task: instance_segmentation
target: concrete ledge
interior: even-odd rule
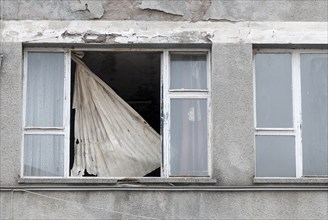
[[[216,184],[217,181],[218,180],[207,177],[172,177],[168,178],[156,177],[147,177],[143,178],[139,178],[133,179],[135,178],[129,178],[119,179],[118,182],[121,183],[131,183],[129,182],[136,183],[150,183],[155,184],[170,183],[193,184]]]
[[[109,178],[97,178],[93,177],[79,178],[38,178],[32,177],[34,178],[19,178],[18,183],[23,184],[115,184],[117,183],[117,179]]]
[[[155,177],[133,178],[103,178],[95,177],[73,178],[47,178],[27,177],[29,178],[23,177],[25,178],[19,178],[18,183],[23,184],[112,184],[110,185],[117,184],[147,184],[145,183],[154,184],[171,184],[169,183],[176,184],[193,184],[197,185],[202,184],[216,184],[216,179],[205,177],[177,177],[167,178]]]
[[[308,184],[328,184],[328,177],[324,177],[312,178],[314,177],[308,178],[275,178],[259,177],[255,177],[253,181],[255,183],[264,183],[262,184],[269,183],[280,183],[289,184],[287,183],[294,184]]]
[[[185,191],[191,191],[220,192],[234,192],[269,191],[323,191],[328,192],[328,186],[326,185],[293,184],[293,185],[270,185],[262,186],[264,185],[242,186],[230,186],[188,185],[154,185],[132,184],[101,185],[92,185],[88,184],[82,185],[55,184],[57,185],[49,184],[37,184],[33,185],[29,185],[11,186],[0,186],[0,192],[3,191]]]

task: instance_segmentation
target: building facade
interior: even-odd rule
[[[0,114],[1,132],[0,219],[328,219],[328,101],[327,47],[328,43],[328,3],[324,0],[310,1],[276,0],[268,1],[181,0],[163,1],[152,0],[56,1],[11,1],[1,0],[1,33]],[[102,174],[99,163],[93,167],[91,162],[81,162],[86,173],[73,175],[74,161],[77,157],[76,126],[76,111],[72,111],[78,58],[142,116],[160,136],[158,169],[147,176],[125,172],[135,167],[126,161],[114,174]],[[109,153],[116,152],[117,146],[112,139],[112,148]],[[113,126],[124,124],[123,120],[117,118]],[[137,165],[139,159],[128,157],[128,161],[135,160]],[[120,142],[124,137],[113,135]],[[132,143],[141,139],[135,135]],[[87,129],[92,126],[81,125]]]

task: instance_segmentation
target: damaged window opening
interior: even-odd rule
[[[25,49],[24,70],[25,68],[24,97],[23,158],[22,176],[27,177],[186,177],[210,177],[210,145],[209,118],[210,114],[209,69],[209,54],[207,50],[142,50],[134,51],[114,50],[106,51],[84,50],[73,51],[60,49]]]

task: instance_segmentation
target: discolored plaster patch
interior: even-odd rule
[[[302,0],[301,5],[298,1],[290,0],[286,1],[278,0],[269,0],[258,2],[260,1],[248,0],[235,0],[231,1],[223,0],[212,0],[210,6],[203,17],[203,20],[218,21],[230,21],[234,22],[241,21],[327,21],[328,15],[327,9],[328,3],[326,0]]]
[[[139,7],[141,9],[147,9],[161,11],[169,14],[183,16],[187,11],[186,1],[181,1],[169,0],[163,1],[149,0],[145,0],[147,1],[143,1]]]
[[[71,11],[75,12],[80,11],[84,11],[90,13],[94,19],[99,19],[104,15],[104,11],[105,12],[101,1],[80,0],[77,0],[75,1],[70,3],[70,7]]]

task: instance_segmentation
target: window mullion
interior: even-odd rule
[[[22,123],[21,142],[21,166],[20,173],[22,177],[24,174],[24,159],[25,161],[24,154],[25,149],[24,142],[25,131],[26,121],[26,105],[27,87],[27,64],[28,54],[27,50],[24,51],[23,62],[24,66],[23,75],[23,104],[22,119]]]
[[[300,67],[300,53],[295,51],[292,55],[292,73],[293,94],[293,114],[295,133],[295,150],[296,172],[296,177],[299,178],[303,176],[303,160],[302,151],[301,130],[301,88]]]
[[[163,155],[162,153],[163,161],[162,168],[161,173],[162,171],[162,176],[167,177],[169,176],[170,165],[169,161],[170,149],[169,147],[170,135],[169,131],[170,127],[170,107],[169,86],[169,80],[170,82],[169,75],[169,53],[168,49],[163,51],[162,60],[162,76],[163,82],[162,86],[163,90],[163,101],[162,99],[163,105],[162,121],[163,125],[163,145],[162,149]]]
[[[65,66],[64,87],[64,103],[63,107],[64,129],[65,140],[64,141],[64,177],[68,177],[69,175],[69,167],[70,161],[69,163],[70,157],[70,121],[71,97],[71,68],[71,62],[70,51],[66,51],[65,54]]]

